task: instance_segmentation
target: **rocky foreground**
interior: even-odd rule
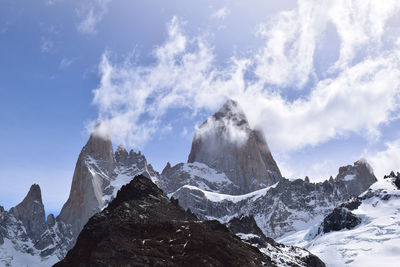
[[[189,211],[182,209],[174,199],[170,200],[163,193],[150,179],[141,175],[135,177],[130,183],[122,187],[115,198],[106,209],[90,218],[80,234],[74,247],[68,253],[65,259],[56,264],[57,267],[64,266],[280,266],[287,255],[282,255],[280,263],[276,261],[276,257],[262,252],[254,246],[243,242],[224,225],[216,221],[199,221],[196,216]],[[304,257],[304,261],[290,266],[309,266],[310,259],[319,266],[325,266],[318,258],[305,250],[301,250],[299,258]]]

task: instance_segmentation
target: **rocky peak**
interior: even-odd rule
[[[39,185],[33,184],[30,188],[28,193],[21,203],[14,207],[10,209],[10,213],[12,213],[17,219],[21,221],[26,229],[28,235],[35,240],[39,239],[41,235],[46,229],[44,204],[43,206],[41,192]]]
[[[101,159],[107,161],[113,161],[113,154],[114,156],[113,149],[111,139],[109,135],[100,134],[95,131],[90,135],[90,137],[87,143],[84,148],[84,151],[91,156],[96,159]]]
[[[200,162],[220,172],[224,172],[238,189],[237,191],[228,193],[239,194],[246,193],[274,184],[282,178],[280,171],[269,149],[263,133],[258,130],[251,129],[245,114],[237,102],[229,99],[216,113],[205,121],[197,130],[193,139],[191,151],[188,158],[188,163]]]
[[[357,196],[369,188],[369,186],[376,182],[377,180],[373,172],[372,167],[364,160],[362,159],[357,161],[352,165],[343,166],[339,168],[338,174],[334,180],[335,183],[342,183],[346,185],[347,190],[351,196]]]
[[[218,121],[224,120],[228,120],[233,122],[234,124],[235,125],[239,127],[244,126],[248,126],[248,122],[246,116],[244,112],[237,102],[231,99],[230,99],[225,102],[225,103],[213,116],[214,119]]]
[[[115,159],[117,162],[121,162],[125,163],[128,158],[129,155],[125,148],[122,144],[120,144],[117,149],[115,153]]]
[[[163,170],[162,169],[162,174],[166,173],[166,172],[172,168],[170,162],[167,162],[167,163]]]
[[[52,227],[54,226],[56,221],[55,222],[55,218],[53,214],[49,214],[47,217],[47,218],[46,222],[48,227]]]
[[[100,132],[100,125],[97,125],[85,146],[83,147],[76,164],[69,197],[62,209],[58,218],[65,223],[71,225],[74,238],[78,235],[84,225],[90,217],[104,206],[103,194],[103,190],[109,185],[110,181],[109,177],[112,175],[115,163],[112,143],[109,135]]]

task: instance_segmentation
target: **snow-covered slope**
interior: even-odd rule
[[[172,167],[168,163],[162,172],[159,181],[155,183],[160,186],[166,194],[171,194],[181,187],[187,185],[195,186],[203,190],[218,192],[219,193],[228,191],[237,190],[237,186],[232,183],[223,172],[217,171],[209,167],[205,164],[197,162],[192,163],[180,163]]]
[[[325,266],[321,260],[306,250],[295,246],[286,246],[276,242],[272,239],[265,236],[252,216],[241,216],[232,219],[226,224],[229,229],[245,242],[258,248],[263,253],[269,257],[276,266],[289,267],[305,266],[320,267]]]
[[[46,258],[42,258],[39,251],[33,248],[33,244],[29,241],[25,242],[22,241],[12,240],[5,238],[3,243],[0,247],[0,266],[9,266],[34,267],[51,266],[60,260],[54,255]],[[24,247],[28,247],[32,248],[30,253],[25,252],[19,248],[23,246]]]
[[[361,219],[361,223],[356,226],[352,229],[343,229],[339,231],[333,231],[326,233],[322,232],[318,234],[319,225],[316,225],[310,229],[286,236],[278,240],[280,242],[293,245],[302,246],[321,258],[329,266],[399,266],[400,244],[400,189],[395,183],[396,179],[400,186],[400,174],[394,175],[374,183],[368,190],[357,198],[348,203],[343,204],[341,208],[345,208],[356,216]]]

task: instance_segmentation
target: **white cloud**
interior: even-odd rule
[[[342,42],[341,41],[340,57],[334,67],[338,68],[346,68],[357,55],[360,49],[366,50],[370,49],[374,49],[375,46],[379,47],[382,42],[382,37],[385,31],[385,26],[389,18],[392,17],[400,11],[400,2],[396,0],[380,1],[375,1],[355,0],[351,1],[343,0],[335,1],[329,10],[329,18],[336,26],[337,30]]]
[[[400,172],[400,138],[391,142],[387,142],[385,150],[380,151],[376,152],[365,152],[365,156],[370,164],[373,166],[374,172],[378,179],[382,179],[384,175],[389,174],[391,171]]]
[[[60,69],[65,69],[69,67],[73,62],[74,61],[73,59],[63,58],[60,63],[59,66]]]
[[[384,27],[386,22],[393,14],[387,6],[381,7],[367,1],[371,8],[366,11],[362,7],[357,14],[357,5],[365,5],[364,1],[352,1],[353,6],[345,17],[369,16],[376,19],[378,33],[362,28],[363,33],[374,40],[367,45],[375,49],[367,50],[359,47],[359,41],[352,41],[352,31],[357,35],[361,27],[357,21],[344,22],[334,16],[341,2],[321,1],[299,1],[298,8],[290,11],[284,11],[271,21],[260,28],[259,32],[265,40],[265,45],[254,54],[246,58],[237,58],[233,57],[228,67],[223,68],[216,66],[213,53],[206,41],[198,37],[190,38],[184,34],[177,18],[174,18],[168,27],[168,40],[155,50],[155,64],[146,66],[136,65],[129,62],[118,64],[112,63],[109,54],[105,53],[100,65],[101,83],[95,91],[94,103],[99,107],[99,120],[106,120],[114,138],[134,146],[143,146],[159,128],[163,127],[162,120],[166,112],[173,108],[186,108],[194,113],[202,110],[215,111],[228,97],[238,101],[246,112],[252,126],[257,126],[262,128],[273,151],[293,151],[309,146],[314,146],[349,133],[357,133],[371,139],[379,137],[379,127],[384,123],[388,123],[399,110],[400,70],[400,49],[395,43],[391,49],[384,48],[379,44],[382,39],[388,39]],[[304,86],[314,74],[314,52],[327,22],[336,25],[340,39],[340,58],[330,66],[337,70],[319,81],[315,76],[315,85],[308,87],[310,92],[294,100],[287,100],[281,89],[287,86]],[[251,72],[255,78],[250,80],[245,77]],[[358,55],[358,61],[354,63],[350,59]],[[393,2],[393,10],[397,10],[397,3]]]
[[[346,0],[332,1],[308,0],[306,1],[298,1],[298,7],[292,10],[280,12],[275,18],[260,26],[258,34],[266,39],[266,43],[257,56],[256,72],[261,78],[262,82],[279,87],[292,87],[303,88],[311,78],[315,76],[314,64],[316,47],[320,42],[328,24],[334,25],[341,43],[338,60],[331,67],[331,71],[344,70],[351,65],[353,59],[363,53],[373,53],[380,50],[385,32],[385,25],[390,18],[399,13],[400,1],[392,0],[383,2],[371,0]],[[332,42],[334,37],[330,36],[328,41]]]
[[[101,22],[108,11],[108,6],[112,0],[88,0],[83,2],[83,3],[77,11],[77,13],[81,21],[79,23],[77,27],[78,31],[84,34],[97,34],[97,25]]]
[[[41,52],[46,53],[48,53],[54,50],[55,44],[52,38],[48,37],[42,37],[41,39],[40,48]]]
[[[230,13],[230,10],[226,7],[222,7],[224,8],[221,8],[215,11],[211,16],[212,18],[221,20],[225,20]]]
[[[241,98],[241,102],[249,116],[250,122],[263,128],[272,146],[279,151],[300,149],[308,145],[316,145],[347,133],[352,132],[363,134],[367,137],[376,137],[378,126],[390,120],[392,114],[399,109],[400,67],[398,53],[390,56],[366,60],[344,71],[336,79],[326,79],[319,82],[308,97],[304,99],[298,99],[293,102],[288,102],[278,94],[272,94],[258,90],[244,94]],[[266,117],[261,114],[268,114]]]
[[[283,176],[287,178],[296,179],[304,179],[307,175],[311,182],[322,182],[328,179],[332,176],[334,177],[337,173],[337,166],[333,160],[323,160],[316,163],[311,164],[304,168],[298,169],[300,168],[293,168],[293,166],[288,165],[286,161],[279,162],[279,167]]]

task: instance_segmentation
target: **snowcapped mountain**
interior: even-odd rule
[[[250,128],[245,115],[237,102],[230,100],[223,105],[221,109],[203,123],[198,129],[194,137],[188,163],[180,163],[173,167],[167,164],[160,176],[159,185],[168,195],[178,199],[180,204],[185,208],[190,208],[200,219],[215,219],[226,222],[233,218],[242,214],[254,216],[259,226],[266,235],[274,239],[290,232],[302,230],[319,221],[342,202],[365,191],[376,179],[370,166],[363,160],[358,161],[351,165],[341,167],[335,179],[330,179],[322,183],[310,183],[307,179],[303,180],[299,179],[292,181],[282,177],[263,135],[259,132]]]
[[[367,189],[376,179],[366,162],[361,161],[357,161],[353,166],[349,165],[344,168],[340,168],[339,173],[336,178],[322,183],[312,183],[299,179],[292,181],[284,179],[271,186],[243,195],[228,195],[204,190],[194,186],[188,185],[183,186],[170,195],[179,200],[179,203],[185,208],[190,208],[199,218],[206,219],[217,219],[223,222],[227,222],[231,218],[242,214],[254,216],[259,226],[268,237],[276,238],[288,233],[305,229],[321,220],[338,205],[352,196],[356,196]],[[343,179],[352,176],[351,180]]]
[[[122,145],[114,152],[110,137],[99,133],[95,130],[82,150],[76,164],[69,197],[57,218],[50,214],[46,220],[39,185],[33,185],[24,200],[15,207],[6,212],[0,205],[0,264],[7,266],[49,266],[62,259],[74,245],[81,231],[92,216],[99,214],[116,198],[118,190],[138,175],[142,174],[157,185],[171,200],[185,209],[189,209],[201,220],[216,220],[227,225],[241,240],[258,248],[274,266],[284,261],[287,266],[318,266],[319,260],[303,249],[290,245],[302,246],[330,263],[363,263],[365,252],[355,244],[359,242],[383,243],[389,245],[376,252],[391,260],[391,251],[400,251],[389,239],[398,234],[397,199],[399,194],[393,183],[400,183],[400,178],[392,177],[378,182],[370,166],[362,160],[340,168],[336,177],[320,183],[310,183],[309,179],[288,180],[282,177],[278,167],[261,132],[251,129],[244,113],[237,102],[230,100],[225,103],[221,109],[203,123],[195,133],[188,162],[172,166],[168,163],[161,174],[155,171],[143,155],[132,150],[128,153]],[[331,253],[334,248],[340,251],[338,255]],[[276,239],[285,245],[278,244],[270,238]],[[369,245],[364,245],[371,251],[376,251]],[[368,237],[368,231],[372,231],[373,235]],[[358,197],[371,186],[370,190]],[[353,241],[355,249],[350,248]],[[345,202],[353,198],[353,202]],[[350,230],[342,229],[356,227]]]
[[[375,183],[365,192],[358,197],[352,199],[340,205],[330,214],[325,217],[321,224],[317,224],[309,229],[286,236],[278,241],[288,244],[295,244],[303,247],[317,255],[330,266],[398,266],[400,247],[400,174],[395,175],[394,173]]]
[[[70,235],[70,228],[60,221],[56,221],[51,213],[45,220],[45,212],[42,200],[40,187],[34,183],[31,187],[27,195],[21,203],[7,211],[0,205],[0,266],[48,266],[53,264],[63,257],[66,250],[72,243],[72,235]]]

